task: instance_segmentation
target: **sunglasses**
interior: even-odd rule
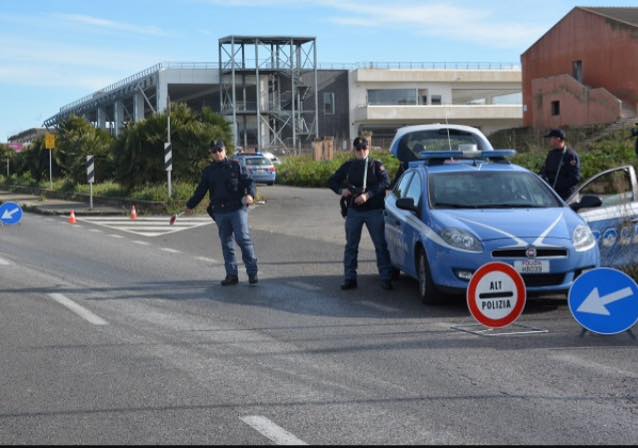
[[[214,148],[210,149],[210,152],[213,153],[220,153],[224,151],[224,149],[222,148]]]
[[[368,147],[366,146],[357,146],[359,147],[355,147],[355,150],[359,151],[368,150]]]

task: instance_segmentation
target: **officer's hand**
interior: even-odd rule
[[[347,198],[351,196],[352,196],[352,192],[348,189],[344,189],[342,192],[342,197]]]
[[[355,198],[355,204],[357,205],[361,205],[368,201],[368,194],[366,193],[364,193]]]
[[[193,209],[186,208],[184,211],[184,214],[188,216],[191,216],[193,213]]]
[[[245,205],[252,205],[254,202],[254,200],[252,196],[248,194],[244,197],[244,201]]]

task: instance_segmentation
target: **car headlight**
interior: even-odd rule
[[[596,241],[594,236],[591,230],[588,226],[584,225],[578,225],[574,231],[572,240],[574,247],[577,252],[582,252],[587,251],[591,249],[596,245]]]
[[[458,229],[446,229],[440,233],[440,235],[446,243],[454,247],[465,251],[476,252],[478,253],[483,252],[483,247],[480,241],[468,232]]]

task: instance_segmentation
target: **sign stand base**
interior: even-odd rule
[[[637,338],[634,334],[631,329],[627,329],[625,333],[627,333],[632,340],[636,341],[637,339]],[[579,336],[580,338],[584,338],[587,333],[591,333],[590,331],[584,328],[583,328]]]
[[[453,326],[450,328],[455,330],[480,336],[493,337],[499,336],[518,335],[538,334],[549,333],[549,330],[537,328],[521,324],[515,323],[505,328],[497,329],[488,328],[480,324],[468,324]]]

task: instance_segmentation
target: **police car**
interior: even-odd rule
[[[599,245],[601,256],[601,265],[621,268],[638,265],[638,183],[635,168],[630,165],[603,171],[581,184],[577,190],[567,201],[588,223]],[[594,205],[600,202],[599,206],[591,207],[592,201]]]
[[[441,292],[465,292],[474,271],[486,263],[496,261],[508,263],[521,273],[529,293],[567,292],[574,280],[585,270],[600,266],[600,255],[596,240],[587,223],[554,192],[539,176],[509,161],[516,151],[494,149],[480,131],[471,127],[447,125],[425,125],[399,129],[390,149],[405,165],[405,170],[386,199],[385,232],[392,263],[395,268],[418,280],[419,295],[425,303],[435,303],[441,300]],[[593,198],[582,198],[576,203],[593,208],[601,204]]]

